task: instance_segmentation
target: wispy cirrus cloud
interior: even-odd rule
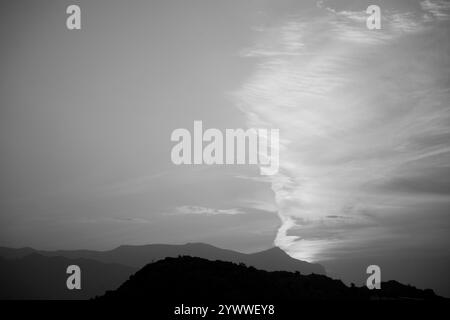
[[[183,205],[185,206],[180,206],[176,207],[173,213],[174,214],[187,215],[185,214],[200,215],[233,215],[244,214],[245,212],[241,210],[236,208],[226,209],[220,209],[197,206]]]
[[[432,18],[439,20],[449,20],[450,18],[450,2],[441,0],[439,1],[435,1],[425,0],[427,1],[422,1],[420,4],[423,10],[430,14],[426,18],[430,19],[430,15],[431,15]]]
[[[282,224],[278,231],[276,243],[296,257],[305,260],[317,260],[331,258],[344,248],[351,250],[369,246],[382,238],[411,238],[411,243],[417,245],[427,234],[410,234],[411,230],[393,232],[389,217],[395,215],[407,220],[409,211],[420,203],[430,204],[428,216],[421,217],[429,220],[435,203],[448,201],[449,180],[441,177],[447,176],[450,144],[450,112],[448,104],[450,97],[448,87],[449,53],[445,43],[449,25],[436,25],[417,11],[383,10],[383,30],[367,30],[365,23],[366,13],[322,8],[322,15],[294,17],[276,27],[265,30],[267,37],[252,49],[248,49],[243,56],[260,58],[259,67],[236,93],[237,105],[246,113],[249,127],[267,126],[280,129],[281,142],[280,157],[280,173],[271,179]],[[444,6],[438,2],[421,6],[437,17],[443,17]]]

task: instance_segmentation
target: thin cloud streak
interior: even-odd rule
[[[199,206],[194,206],[184,205],[186,206],[182,206],[176,207],[173,214],[179,214],[184,215],[188,214],[197,215],[235,215],[242,214],[246,213],[241,210],[236,208],[226,209],[221,209],[211,208]]]

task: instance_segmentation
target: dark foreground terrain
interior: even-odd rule
[[[324,268],[318,264],[312,264],[292,258],[278,248],[274,248],[251,254],[244,254],[199,243],[182,245],[166,245],[122,246],[110,251],[92,251],[86,250],[64,251],[40,251],[29,248],[16,249],[0,248],[0,299],[15,300],[61,300],[85,300],[97,297],[96,301],[106,301],[118,299],[148,301],[153,304],[199,302],[204,303],[247,302],[263,303],[310,301],[438,301],[443,300],[431,290],[422,290],[393,281],[383,282],[381,290],[369,290],[365,287],[349,287],[339,280],[335,280],[326,276]],[[78,265],[81,269],[81,290],[67,290],[66,283],[68,276],[66,270],[69,265]]]
[[[378,300],[408,300],[434,301],[444,299],[434,294],[430,289],[422,290],[393,281],[383,282],[380,290],[370,290],[365,287],[346,286],[342,281],[332,279],[324,275],[303,275],[298,272],[275,271],[271,272],[261,270],[241,264],[221,261],[214,261],[188,256],[174,258],[167,258],[147,265],[132,276],[115,291],[109,291],[104,295],[97,298],[98,301],[119,300],[145,300],[152,303],[169,301],[176,303],[200,302],[205,303],[222,303],[226,301],[241,302],[257,301],[258,303],[267,302],[291,302],[303,300],[335,300],[348,301],[357,300],[361,301]]]

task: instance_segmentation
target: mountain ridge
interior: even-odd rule
[[[205,243],[196,242],[181,245],[163,244],[133,245],[122,245],[110,250],[103,251],[87,250],[58,250],[54,251],[38,250],[29,247],[16,249],[4,247],[0,247],[0,257],[7,258],[19,258],[34,252],[44,256],[59,256],[69,258],[82,258],[94,260],[105,263],[114,263],[135,268],[141,268],[149,263],[169,257],[176,257],[182,255],[188,255],[213,260],[219,260],[245,264],[257,268],[269,271],[297,271],[303,274],[326,274],[325,268],[319,264],[302,261],[291,257],[278,247],[273,247],[266,250],[248,254],[226,249],[219,248]]]
[[[93,260],[81,258],[73,259],[57,256],[49,257],[33,252],[23,257],[10,259],[0,258],[0,300],[38,300],[47,299],[70,300],[89,299],[94,296],[103,294],[106,290],[112,290],[116,288],[129,278],[137,269],[117,264],[107,264]],[[80,267],[81,271],[81,290],[68,290],[66,286],[66,281],[69,276],[66,272],[68,265],[76,265]]]
[[[448,300],[438,296],[430,289],[421,290],[409,285],[404,285],[396,281],[382,282],[380,290],[370,290],[366,287],[347,286],[340,280],[317,274],[303,275],[295,272],[279,271],[270,272],[239,264],[217,260],[213,261],[196,257],[181,256],[176,258],[166,258],[147,265],[134,274],[116,290],[107,292],[102,296],[95,298],[100,301],[123,300],[142,300],[155,304],[168,301],[172,303],[210,303],[247,302],[256,301],[260,303],[268,302],[272,303],[311,300],[367,301],[372,300],[396,300],[409,301],[413,300],[434,301]]]

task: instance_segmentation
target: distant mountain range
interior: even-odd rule
[[[383,282],[380,290],[370,290],[365,287],[347,287],[342,281],[332,279],[324,275],[304,275],[297,273],[282,271],[271,272],[260,270],[240,264],[221,261],[212,261],[200,258],[184,256],[176,258],[169,258],[147,265],[140,270],[116,290],[107,292],[104,296],[97,298],[102,301],[127,300],[143,300],[153,304],[160,302],[163,303],[169,301],[173,304],[180,303],[247,303],[251,302],[262,303],[292,302],[306,300],[359,300],[363,301],[374,300],[446,300],[435,295],[432,290],[422,290],[401,284],[395,281]]]
[[[114,290],[130,276],[141,268],[148,264],[168,257],[189,256],[198,257],[210,260],[219,260],[244,264],[256,268],[269,271],[287,271],[298,272],[302,274],[325,274],[325,270],[320,264],[313,264],[292,258],[279,248],[275,248],[251,254],[245,254],[229,250],[222,249],[202,243],[190,243],[183,245],[173,245],[157,244],[138,246],[122,246],[109,251],[73,250],[43,251],[30,248],[23,248],[19,249],[0,247],[0,299],[86,299],[102,294],[107,290]],[[82,271],[82,290],[67,290],[65,286],[68,275],[65,273],[67,266],[72,264],[79,265]]]
[[[0,299],[62,299],[66,300],[73,299],[88,299],[95,296],[103,294],[105,291],[115,289],[126,280],[138,269],[116,264],[106,264],[92,260],[80,258],[76,259],[69,259],[62,257],[47,257],[34,253],[32,253],[21,258],[13,259],[8,259],[0,258]],[[66,286],[66,281],[69,276],[66,272],[68,265],[78,265],[81,269],[81,290],[68,290]]]
[[[168,257],[175,257],[185,255],[203,258],[210,260],[220,260],[245,264],[257,268],[269,271],[275,271],[279,270],[288,271],[296,271],[306,274],[314,273],[319,274],[326,274],[324,267],[318,264],[310,263],[292,258],[282,250],[276,247],[260,252],[249,254],[240,253],[235,251],[223,249],[202,243],[189,243],[182,245],[152,244],[148,245],[134,246],[128,245],[120,246],[112,250],[106,251],[78,250],[65,250],[49,251],[37,250],[30,248],[13,249],[13,248],[0,247],[0,257],[7,259],[20,258],[33,253],[49,257],[63,257],[71,259],[89,259],[105,263],[113,263],[136,268],[140,268],[149,263],[155,261]]]
[[[431,289],[421,290],[392,281],[384,282],[381,290],[369,290],[364,287],[348,287],[342,281],[329,278],[325,274],[325,269],[320,265],[293,259],[278,247],[251,254],[245,254],[219,248],[201,243],[189,243],[184,245],[170,245],[158,244],[138,246],[122,246],[109,251],[76,250],[72,251],[44,251],[27,248],[16,249],[0,247],[0,299],[88,299],[97,297],[101,300],[131,298],[186,302],[190,300],[199,302],[228,301],[253,301],[257,302],[336,299],[341,300],[404,299],[432,300],[439,299]],[[81,290],[67,290],[66,283],[68,276],[65,271],[69,265],[78,265],[81,269]]]

